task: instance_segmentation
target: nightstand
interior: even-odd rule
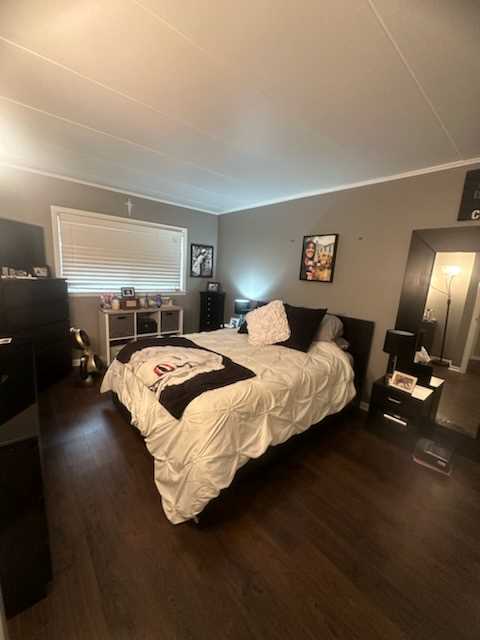
[[[440,396],[442,385],[433,388],[419,385],[418,384],[412,394],[387,385],[383,377],[375,382],[372,389],[369,412],[369,420],[374,421],[380,419],[401,431],[419,431],[428,430],[434,424]]]

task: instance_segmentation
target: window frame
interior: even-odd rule
[[[60,213],[66,213],[72,215],[80,215],[90,217],[96,219],[107,219],[113,222],[130,222],[142,226],[160,228],[182,232],[183,245],[182,250],[183,264],[181,270],[181,290],[177,291],[170,291],[158,292],[161,294],[176,296],[182,296],[188,294],[187,284],[188,280],[188,228],[169,224],[152,222],[130,217],[107,214],[77,209],[55,205],[51,205],[51,212],[52,227],[53,237],[54,263],[55,274],[57,278],[66,279],[63,273],[61,249],[60,220]],[[88,298],[97,298],[101,295],[97,292],[72,292],[68,292],[69,297]],[[107,284],[105,291],[109,290]],[[157,293],[153,291],[150,293]]]

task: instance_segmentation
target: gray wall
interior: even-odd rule
[[[428,295],[425,308],[430,308],[438,323],[430,356],[438,357],[440,353],[446,312],[447,296],[441,292],[446,290],[445,276],[442,271],[442,267],[448,264],[460,266],[461,270],[452,282],[452,302],[450,310],[444,357],[451,360],[454,365],[460,366],[470,325],[470,321],[476,296],[474,296],[472,283],[475,278],[474,269],[479,267],[478,254],[469,252],[437,252]]]
[[[58,205],[83,210],[122,216],[127,216],[125,204],[127,197],[123,194],[58,179],[2,167],[0,171],[0,217],[8,218],[43,226],[45,230],[47,260],[50,266],[54,266],[50,205]],[[188,243],[195,242],[217,245],[218,216],[212,215],[140,198],[130,197],[134,205],[132,218],[181,226],[188,228]],[[86,329],[96,348],[98,332],[97,317],[98,297],[78,297],[70,297],[71,317],[71,324]],[[206,279],[187,278],[187,296],[175,296],[175,301],[185,309],[185,332],[198,330],[199,291],[206,288]]]
[[[220,250],[218,276],[228,294],[227,315],[232,311],[232,299],[237,296],[259,299],[279,297],[293,304],[315,307],[325,305],[332,311],[375,321],[376,328],[368,376],[369,383],[384,373],[387,357],[382,351],[385,330],[394,326],[412,231],[416,229],[474,224],[456,221],[466,170],[461,168],[293,201],[220,216],[219,241]],[[334,282],[330,284],[299,281],[299,270],[303,234],[340,233]]]

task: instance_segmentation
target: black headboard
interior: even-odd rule
[[[338,315],[344,326],[344,338],[350,343],[349,352],[353,356],[354,362],[353,366],[355,374],[355,385],[357,392],[355,403],[361,402],[362,393],[364,389],[365,381],[371,348],[375,324],[373,321],[364,320]]]

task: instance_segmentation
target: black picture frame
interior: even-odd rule
[[[338,245],[339,234],[310,234],[303,237],[299,279],[310,282],[329,283],[333,283]],[[307,245],[314,245],[314,254],[307,254]]]
[[[210,292],[219,292],[220,290],[220,282],[209,281],[208,283],[207,281],[207,286],[206,290]]]
[[[42,264],[44,265],[33,265],[29,270],[29,272],[33,277],[41,279],[47,279],[51,277],[51,273],[50,269],[48,265]]]
[[[210,245],[198,244],[192,243],[190,247],[190,277],[207,278],[213,278],[214,254],[214,246]]]
[[[124,298],[135,298],[135,288],[133,287],[122,287],[121,290],[121,297]]]

